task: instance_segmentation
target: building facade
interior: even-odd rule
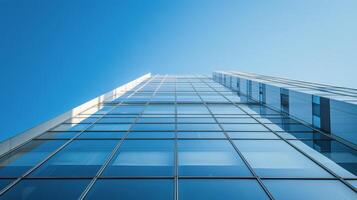
[[[352,132],[355,120],[348,118],[344,123],[353,125],[342,130],[335,126],[335,112],[342,112],[331,99],[328,103],[330,111],[327,111],[325,96],[298,92],[296,86],[278,85],[248,74],[233,72],[215,72],[212,77],[196,75],[192,76],[147,75],[88,102],[46,123],[42,124],[0,144],[0,199],[128,199],[180,200],[287,199],[323,199],[327,200],[356,199],[357,173],[357,165],[356,136]],[[340,114],[339,121],[346,117]]]

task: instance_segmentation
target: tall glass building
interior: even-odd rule
[[[234,72],[215,72],[212,77],[198,75],[190,76],[147,75],[85,103],[55,118],[0,143],[0,199],[57,199],[184,200],[222,200],[253,199],[300,200],[321,199],[328,200],[357,199],[357,154],[356,147],[357,115],[354,97],[356,90],[264,76]],[[327,95],[336,91],[337,95]]]

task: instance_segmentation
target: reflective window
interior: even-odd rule
[[[141,113],[143,111],[144,107],[145,106],[136,105],[132,105],[130,106],[126,105],[123,105],[119,106],[111,111],[110,114],[119,114],[136,113]]]
[[[175,123],[175,118],[163,117],[143,117],[139,118],[137,123]]]
[[[167,179],[105,179],[99,179],[94,185],[90,191],[85,199],[110,199],[133,200],[151,199],[154,200],[169,200],[174,198],[174,193],[173,191],[174,187],[173,180]]]
[[[332,176],[309,159],[289,145],[283,141],[279,140],[235,140],[234,143],[242,153],[252,167],[259,176],[268,177],[317,177],[315,178],[324,177],[332,177]]]
[[[78,138],[83,139],[120,139],[124,137],[127,133],[127,132],[109,131],[84,131],[86,132],[82,132]]]
[[[243,199],[258,200],[269,199],[265,193],[256,180],[242,179],[241,180],[235,179],[180,179],[179,182],[179,199],[186,200],[228,200]]]
[[[201,131],[197,132],[178,132],[178,138],[226,138],[226,136],[222,133],[224,132],[206,132]]]
[[[279,139],[274,133],[270,132],[228,132],[229,137],[233,139]]]
[[[264,125],[258,124],[221,124],[224,130],[229,131],[270,131],[263,126]]]
[[[178,130],[185,131],[195,130],[202,131],[221,131],[221,129],[218,124],[179,124],[177,125],[178,129]]]
[[[188,105],[182,104],[181,105],[177,105],[177,110],[178,114],[209,114],[209,112],[205,105],[201,104]]]
[[[244,112],[240,109],[233,105],[210,105],[208,106],[212,113],[215,114],[244,114]]]
[[[107,169],[104,172],[104,176],[173,176],[174,152],[174,140],[128,140],[123,143],[118,152],[111,162]]]
[[[336,173],[340,176],[346,178],[356,178],[357,172],[357,151],[350,148],[334,140],[305,140],[301,141],[289,141],[294,145],[330,169]]]
[[[89,124],[61,124],[56,127],[50,130],[53,131],[80,131],[84,130],[89,126],[91,125]]]
[[[62,132],[47,132],[44,134],[38,137],[40,139],[70,139],[72,138],[80,132],[70,132],[64,131]]]
[[[85,187],[89,184],[90,180],[82,179],[78,180],[72,179],[26,179],[21,181],[8,191],[2,195],[0,199],[7,199],[30,200],[34,200],[32,199],[41,200],[46,200],[50,199],[53,200],[74,199],[78,199],[83,191],[84,191]]]
[[[253,124],[258,122],[254,119],[252,118],[216,118],[219,123],[253,123]]]
[[[175,130],[175,124],[136,124],[130,129],[133,131],[166,131]]]
[[[318,199],[329,200],[353,200],[357,199],[357,194],[342,183],[338,181],[332,180],[263,180],[264,183],[268,189],[272,194],[276,200],[287,200],[285,199],[294,200],[302,200],[300,199],[309,200],[314,200]]]
[[[125,131],[129,129],[131,125],[132,124],[95,124],[88,129],[88,130],[93,131]]]
[[[174,114],[175,112],[175,106],[173,105],[168,105],[162,104],[160,105],[150,105],[146,107],[144,112],[142,113],[147,114]]]
[[[158,138],[174,138],[175,136],[175,132],[130,132],[130,135],[129,133],[128,138]]]
[[[301,124],[266,124],[267,127],[274,131],[278,131],[295,132],[312,132],[314,131],[310,128]]]
[[[0,179],[0,190],[1,190],[11,183],[11,182],[15,180],[12,179]]]
[[[233,147],[228,141],[222,140],[182,140],[178,142],[178,147],[179,171],[179,175],[184,176],[249,176],[251,175],[248,169],[243,162]]]
[[[67,146],[51,158],[31,174],[31,176],[36,177],[83,177],[94,176],[106,159],[110,153],[114,148],[118,141],[106,140],[83,140],[79,141],[74,141]]]
[[[103,117],[105,118],[101,118],[100,121],[99,119],[97,123],[130,123],[128,124],[135,122],[133,121],[137,118],[116,117]]]
[[[214,119],[213,118],[203,117],[205,118],[201,117],[181,117],[177,119],[178,121],[178,123],[216,123]]]
[[[59,140],[54,141],[36,140],[32,141],[9,154],[6,155],[0,159],[0,177],[4,178],[7,177],[19,177],[48,156],[49,154],[53,152],[66,142]]]
[[[320,139],[328,139],[328,137],[321,134],[322,133],[314,132],[275,132],[279,135],[285,139],[293,140],[310,139],[315,139],[313,140]]]

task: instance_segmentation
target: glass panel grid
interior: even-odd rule
[[[152,77],[116,100],[88,110],[56,127],[36,138],[31,142],[57,142],[66,146],[53,148],[48,158],[42,157],[29,165],[36,168],[25,170],[16,176],[27,175],[16,180],[6,179],[12,177],[0,176],[4,188],[13,181],[17,182],[1,192],[0,199],[23,193],[32,185],[38,188],[26,198],[50,195],[52,180],[68,186],[77,181],[81,186],[68,199],[81,196],[85,199],[111,198],[128,199],[142,198],[169,199],[221,199],[225,194],[227,199],[236,198],[259,199],[284,199],[285,197],[277,187],[281,184],[297,181],[303,185],[313,185],[313,181],[319,181],[323,185],[340,190],[337,197],[353,198],[355,194],[351,188],[356,181],[356,152],[352,149],[341,148],[340,143],[282,114],[251,101],[204,76],[165,76]],[[23,152],[19,149],[1,158],[0,172],[12,164],[4,159],[16,160],[22,154],[30,154],[28,150]],[[306,200],[314,196],[314,190],[306,190],[302,187],[297,192],[306,193]],[[121,190],[107,189],[115,185],[120,186]],[[75,144],[92,144],[87,147],[82,145],[72,148]],[[62,165],[68,169],[55,170]],[[47,168],[55,163],[55,168]]]

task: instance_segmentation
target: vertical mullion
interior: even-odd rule
[[[177,79],[175,76],[175,89],[174,94],[175,92],[175,100],[174,104],[175,108],[175,137],[174,146],[175,144],[174,151],[174,155],[175,159],[174,168],[175,172],[174,170],[174,199],[177,200],[179,199],[178,187],[178,133],[177,126],[178,128],[177,122],[178,124],[177,104]]]

